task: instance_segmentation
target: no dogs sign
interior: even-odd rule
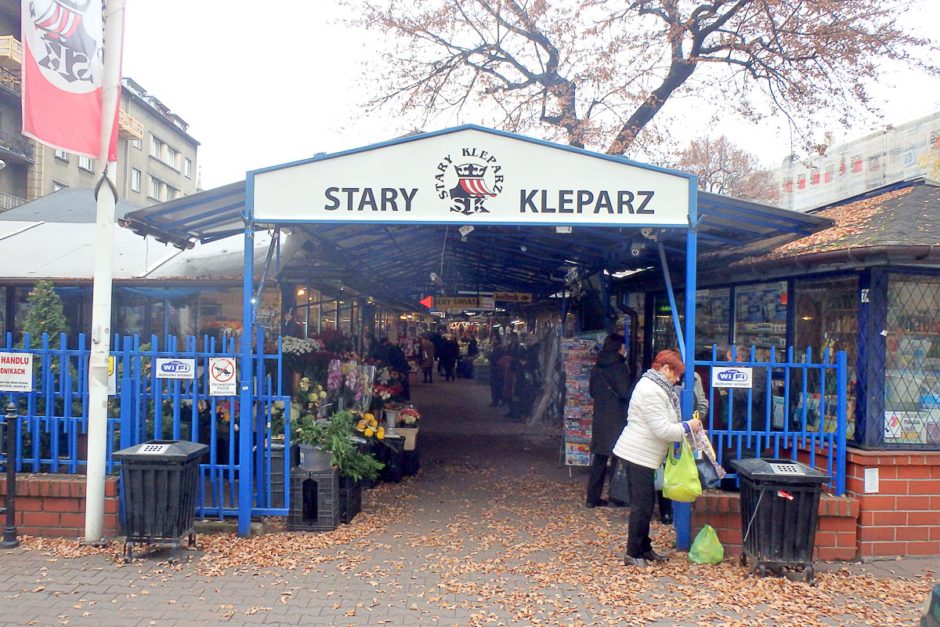
[[[237,394],[236,383],[236,364],[234,358],[209,358],[209,380],[210,396],[232,396]]]

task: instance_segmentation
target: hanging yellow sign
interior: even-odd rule
[[[494,292],[493,299],[496,301],[530,304],[532,301],[532,293],[500,292]]]

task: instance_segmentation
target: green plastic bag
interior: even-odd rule
[[[667,455],[663,481],[663,496],[676,502],[694,502],[698,496],[702,494],[702,489],[695,460],[690,446],[687,440],[683,437],[679,459],[674,456],[672,447]]]
[[[724,549],[718,538],[717,533],[714,528],[706,524],[697,535],[689,551],[688,558],[692,562],[700,564],[716,564],[722,562],[724,555]]]

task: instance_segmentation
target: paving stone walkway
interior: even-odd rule
[[[156,551],[126,565],[119,560],[120,544],[84,557],[65,557],[62,550],[16,549],[0,553],[0,625],[195,625],[218,624],[325,625],[427,625],[820,624],[912,624],[921,615],[940,560],[908,560],[861,565],[821,565],[817,587],[777,578],[751,578],[731,559],[718,566],[689,565],[684,554],[673,552],[669,563],[643,572],[622,566],[627,509],[584,509],[585,472],[560,466],[558,435],[508,420],[504,408],[488,408],[488,387],[468,380],[415,385],[412,395],[424,414],[420,440],[423,467],[417,476],[364,492],[364,512],[335,532],[316,534],[271,533],[244,541],[233,536],[201,535],[199,551]],[[656,527],[658,547],[667,551],[673,542],[672,529]]]

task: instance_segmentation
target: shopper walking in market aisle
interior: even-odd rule
[[[503,379],[502,372],[499,363],[505,352],[500,335],[493,334],[492,338],[492,349],[489,355],[490,370],[489,379],[491,398],[490,407],[496,407],[501,404],[503,397]]]
[[[435,362],[435,347],[430,338],[430,334],[426,334],[422,336],[420,347],[421,362],[420,363],[423,373],[423,383],[433,383],[433,370]]]
[[[439,362],[443,370],[446,381],[450,381],[455,379],[455,369],[460,350],[459,345],[451,334],[445,334],[441,343],[438,355]]]
[[[590,375],[589,387],[594,406],[590,451],[592,455],[592,462],[585,503],[588,508],[607,506],[608,501],[601,497],[607,473],[609,460],[616,442],[627,423],[627,409],[634,382],[625,360],[626,353],[624,336],[616,333],[612,333],[607,336]]]
[[[613,453],[625,461],[630,495],[630,511],[628,529],[628,545],[623,564],[646,568],[648,561],[664,561],[668,559],[653,550],[649,533],[656,495],[653,475],[664,459],[672,442],[680,442],[685,435],[701,430],[701,421],[695,418],[682,423],[679,398],[674,389],[684,372],[685,367],[678,352],[666,349],[657,354],[650,369],[640,377],[631,396],[626,427],[614,446]]]

